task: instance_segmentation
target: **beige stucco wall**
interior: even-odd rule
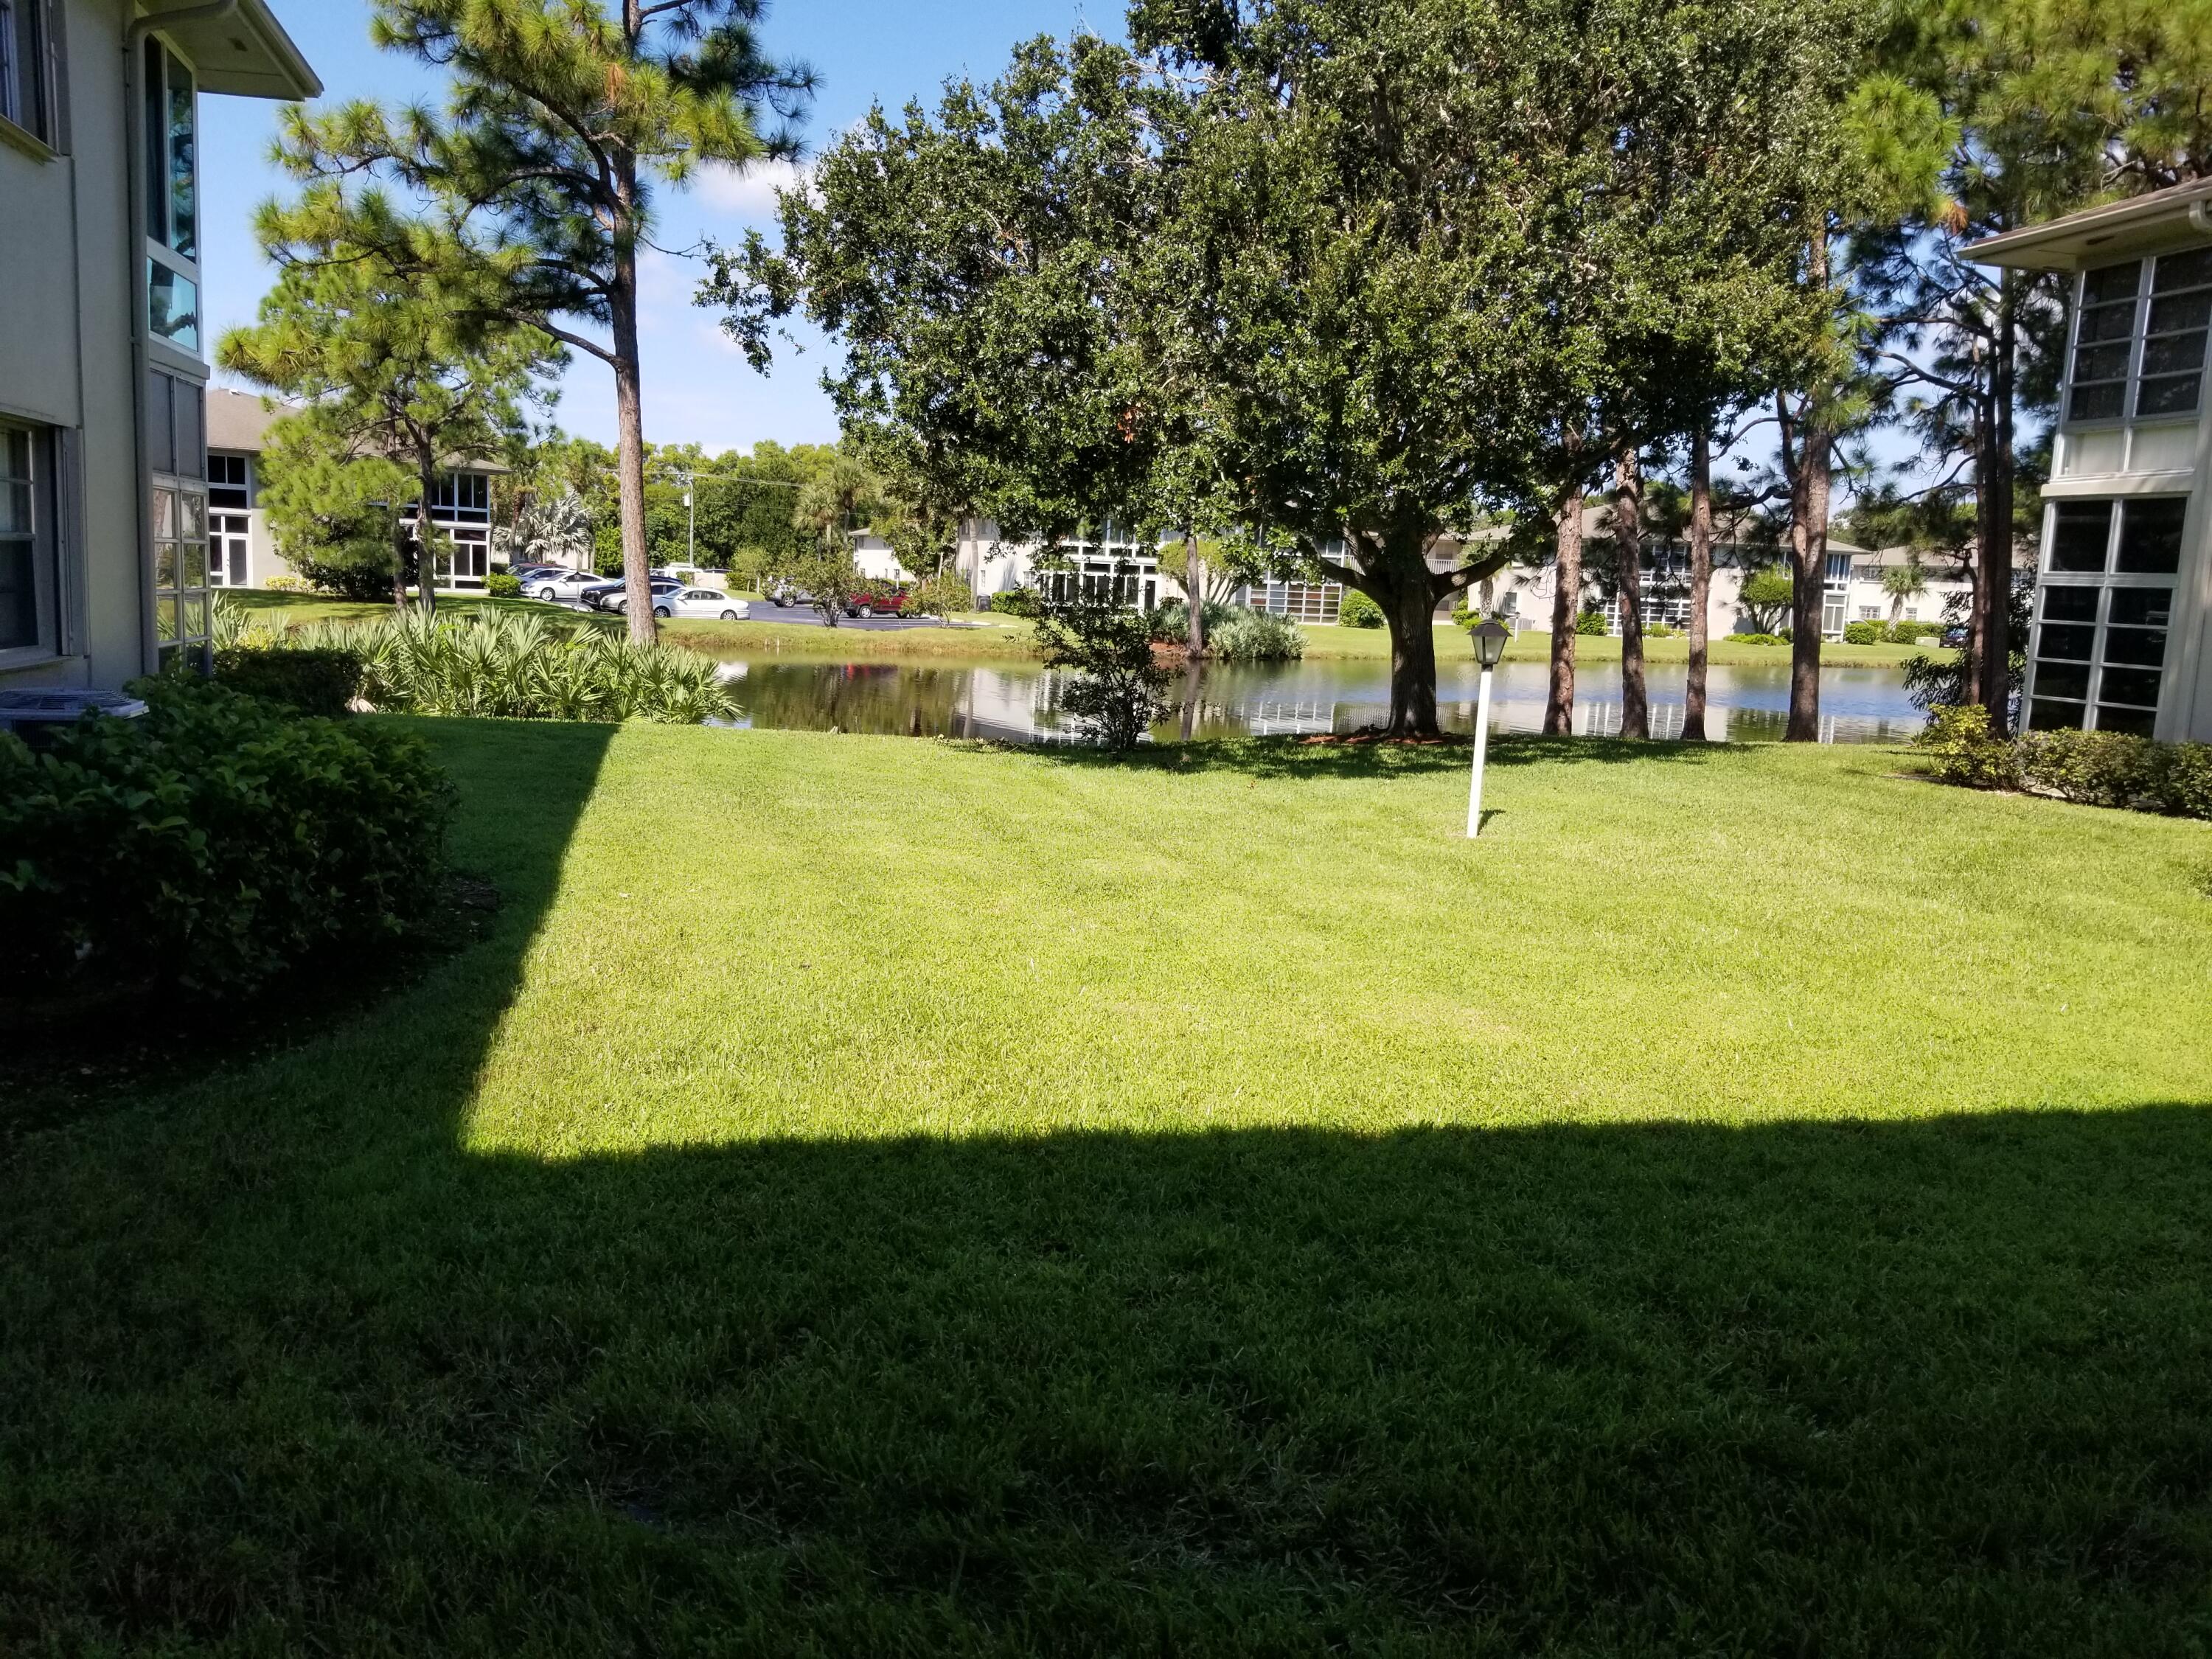
[[[131,246],[125,148],[129,137],[121,46],[126,9],[123,0],[65,0],[61,10],[66,43],[67,155],[43,159],[0,143],[0,291],[9,298],[0,312],[0,410],[79,433],[82,480],[80,544],[64,562],[76,585],[77,630],[63,660],[4,675],[4,683],[119,684],[145,670],[136,423],[131,348]]]

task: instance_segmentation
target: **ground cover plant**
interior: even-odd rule
[[[1465,750],[1200,744],[1132,759],[887,739],[665,727],[413,721],[461,786],[455,857],[501,890],[490,934],[394,998],[285,1052],[14,1140],[0,1182],[0,1650],[410,1653],[2195,1653],[2212,1634],[2212,830],[2199,823],[1934,786],[1897,752],[1497,742],[1482,841],[1464,840]]]

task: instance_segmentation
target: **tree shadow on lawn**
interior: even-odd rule
[[[0,1650],[122,1642],[261,1651],[1007,1653],[1900,1651],[2184,1653],[2205,1634],[2212,1550],[2212,1113],[2188,1104],[1893,1122],[1146,1133],[760,1142],[553,1162],[468,1146],[475,1075],[511,1003],[606,732],[456,722],[433,732],[463,766],[465,860],[493,864],[508,900],[493,939],[323,1042],[78,1134],[31,1142],[0,1178]]]
[[[1436,743],[1315,742],[1296,737],[1203,739],[1150,744],[1117,754],[1087,744],[1051,744],[1005,746],[1074,768],[1158,770],[1172,773],[1223,771],[1267,778],[1370,779],[1468,771],[1472,744],[1462,736]],[[1729,745],[1493,733],[1485,761],[1487,767],[1553,764],[1656,765],[1702,763]]]

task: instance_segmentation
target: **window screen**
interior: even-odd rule
[[[2199,407],[2209,325],[2212,323],[2212,248],[2158,258],[2154,267],[2136,407],[2139,416],[2192,412]]]
[[[2086,274],[2070,380],[2069,417],[2076,421],[2118,417],[2124,412],[2142,264],[2136,260]]]

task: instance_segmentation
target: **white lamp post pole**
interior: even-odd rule
[[[1480,827],[1482,793],[1490,715],[1493,671],[1510,636],[1507,630],[1493,619],[1480,624],[1472,632],[1480,670],[1474,744],[1467,835],[1471,839],[1478,837]]]

